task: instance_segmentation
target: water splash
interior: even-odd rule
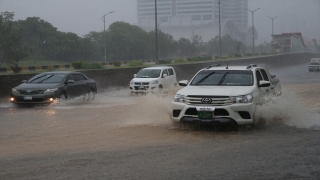
[[[300,97],[299,97],[293,92],[288,89],[283,89],[282,95],[278,97],[265,96],[264,103],[262,106],[257,106],[256,113],[255,112],[256,125],[259,127],[263,126],[270,127],[275,127],[283,125],[286,125],[294,127],[299,128],[313,129],[320,130],[320,114],[318,113]]]

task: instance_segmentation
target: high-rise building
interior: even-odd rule
[[[219,11],[218,0],[157,0],[157,7],[158,23],[162,23],[165,22],[164,26],[182,26],[203,25],[217,23],[219,19]],[[232,20],[238,28],[243,28],[247,27],[248,21],[248,13],[246,9],[248,6],[248,0],[221,0],[221,5],[220,9],[221,15],[221,20]],[[139,26],[146,27],[155,26],[155,0],[137,0],[137,6],[138,18]]]

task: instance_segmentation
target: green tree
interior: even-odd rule
[[[0,14],[0,62],[5,62],[10,65],[10,66],[16,74],[17,73],[19,72],[19,61],[24,59],[25,58],[30,54],[31,50],[23,43],[21,35],[22,35],[22,31],[20,27],[18,26],[14,27],[12,20],[13,20],[14,14],[15,13],[5,12]]]

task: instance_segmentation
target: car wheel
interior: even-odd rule
[[[94,95],[93,90],[89,90],[91,91],[87,94],[87,100],[91,101],[94,100],[95,93]]]
[[[66,93],[61,93],[60,97],[59,98],[59,102],[63,102],[67,100],[67,96]]]
[[[162,92],[163,88],[163,86],[161,85],[159,85],[158,90],[158,92]]]

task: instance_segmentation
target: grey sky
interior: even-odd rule
[[[28,17],[39,17],[57,27],[59,31],[76,33],[80,36],[87,34],[91,31],[96,31],[98,32],[103,30],[103,22],[100,17],[111,11],[116,11],[106,17],[106,29],[112,22],[119,21],[128,22],[132,24],[137,24],[136,4],[136,0],[0,0],[0,12],[8,11],[15,13],[15,20],[21,19],[24,20]],[[278,15],[280,16],[274,20],[274,33],[277,34],[284,32],[302,32],[304,37],[320,39],[320,0],[249,0],[249,9],[253,10],[257,8],[262,8],[254,13],[255,28],[257,28],[259,35],[258,43],[265,41],[269,42],[271,40],[272,22],[267,16],[274,17]],[[252,17],[250,12],[248,18],[249,24],[251,27]]]

